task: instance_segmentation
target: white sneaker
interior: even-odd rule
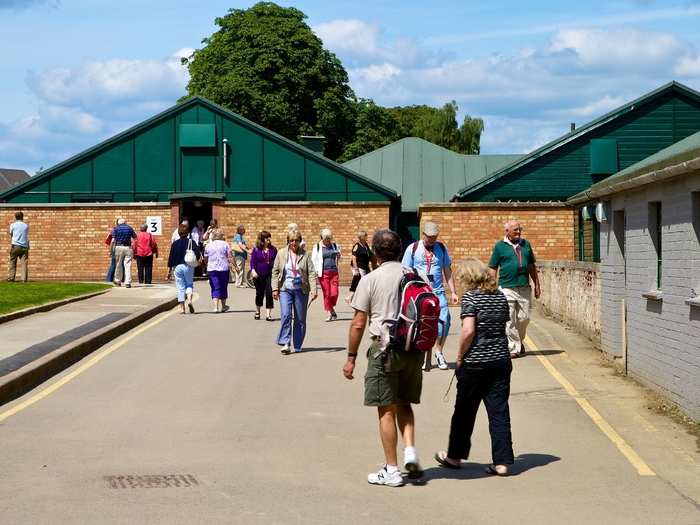
[[[438,362],[438,368],[441,370],[446,370],[448,369],[448,365],[446,360],[443,354],[439,353],[440,354],[436,354],[437,364]]]
[[[423,470],[420,466],[419,460],[415,449],[411,450],[404,450],[404,464],[405,468],[408,473],[408,478],[413,480],[422,478],[423,474]]]
[[[368,481],[370,484],[390,486],[393,487],[399,487],[404,485],[404,482],[400,472],[398,471],[392,473],[388,473],[385,466],[376,473],[370,473],[368,476]]]

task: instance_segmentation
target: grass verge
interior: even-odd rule
[[[9,313],[26,308],[103,290],[111,287],[111,284],[93,283],[38,282],[0,282],[0,315]]]

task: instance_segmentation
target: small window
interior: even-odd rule
[[[216,144],[216,132],[214,124],[180,124],[180,131],[179,135],[180,143],[180,147],[214,147]]]
[[[618,172],[618,163],[617,144],[616,139],[592,139],[590,142],[590,164],[591,174],[612,174]]]
[[[649,218],[648,222],[649,226],[649,233],[651,238],[652,244],[656,258],[656,288],[661,291],[662,283],[662,206],[661,202],[653,202],[649,204]]]

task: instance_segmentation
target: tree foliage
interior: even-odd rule
[[[227,15],[214,21],[220,28],[211,36],[203,40],[204,46],[184,61],[190,71],[190,80],[187,87],[188,95],[201,95],[259,124],[294,140],[301,134],[322,134],[327,138],[326,154],[331,158],[336,158],[354,133],[354,94],[348,83],[348,76],[339,59],[332,53],[324,49],[321,41],[304,21],[306,16],[296,8],[284,8],[269,2],[261,2],[248,9],[231,9]]]
[[[320,134],[326,137],[326,157],[343,161],[351,159],[405,137],[416,136],[460,153],[478,153],[483,124],[482,119],[466,116],[460,126],[457,121],[458,105],[453,101],[439,108],[422,105],[386,108],[365,99],[357,100],[349,84],[347,72],[334,54],[323,48],[323,44],[306,23],[306,15],[295,8],[284,8],[270,2],[261,2],[248,9],[230,9],[227,15],[215,20],[219,29],[203,41],[203,47],[182,61],[189,68],[188,96],[201,95],[261,125],[295,141],[303,134]]]

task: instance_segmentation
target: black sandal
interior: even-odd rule
[[[266,319],[266,321],[273,321],[273,318],[271,316],[267,316]]]
[[[461,468],[461,465],[456,465],[452,463],[448,462],[446,454],[444,457],[439,453],[441,452],[436,452],[434,456],[434,459],[442,466],[449,469],[457,470]]]
[[[495,465],[490,465],[485,468],[485,473],[492,475],[501,477],[508,476],[508,469],[504,472],[499,472],[495,467]]]
[[[259,312],[257,313],[255,313],[254,318],[256,320],[260,320],[260,316],[261,317]]]

